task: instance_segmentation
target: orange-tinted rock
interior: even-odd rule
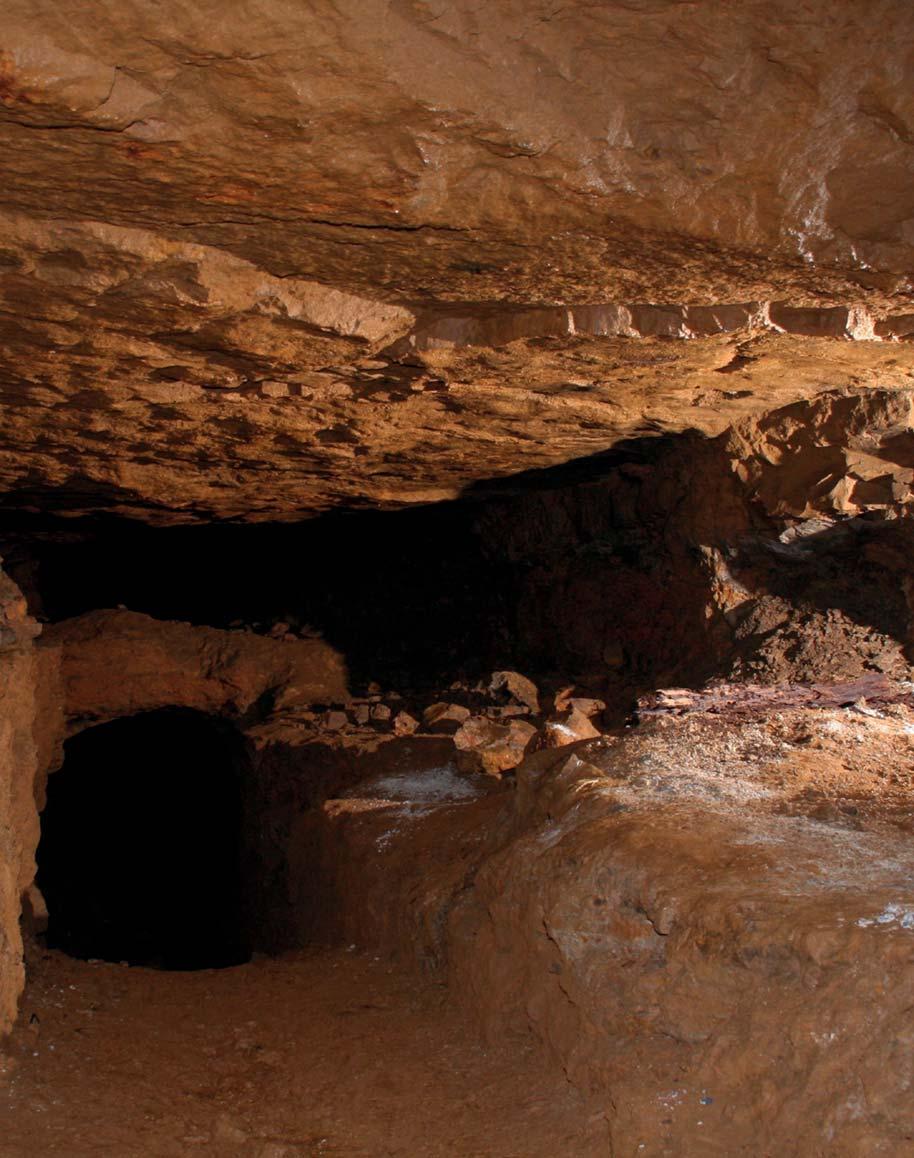
[[[517,672],[508,671],[493,672],[489,690],[498,691],[505,689],[516,702],[528,708],[536,715],[539,711],[539,694],[536,685],[528,678]]]
[[[436,702],[423,711],[423,720],[426,728],[432,732],[455,733],[459,728],[470,716],[470,709],[462,705],[445,702]]]
[[[537,748],[558,748],[582,741],[597,738],[602,734],[592,723],[587,714],[576,708],[572,708],[568,713],[557,719],[547,721],[537,741]]]
[[[20,917],[20,898],[34,877],[34,851],[38,838],[38,817],[35,805],[36,783],[43,770],[42,763],[60,741],[64,729],[59,705],[45,702],[42,693],[42,663],[33,641],[40,627],[27,616],[21,593],[5,574],[0,571],[0,1039],[11,1029],[24,979]]]
[[[267,689],[273,693],[277,707],[288,709],[316,702],[343,702],[347,697],[345,666],[337,653],[321,640],[301,640],[290,643],[250,634],[160,621],[129,611],[98,611],[60,623],[47,630],[41,645],[59,654],[63,683],[64,711],[75,726],[175,705],[211,712],[245,712]]]
[[[733,14],[719,3],[615,3],[581,9],[499,0],[480,13],[465,0],[430,20],[422,7],[371,2],[341,11],[321,0],[306,12],[265,0],[212,22],[198,1],[147,6],[133,0],[93,21],[76,1],[14,0],[7,6],[0,80],[0,135],[5,181],[0,194],[0,407],[4,433],[0,491],[11,508],[118,512],[157,523],[295,518],[349,503],[391,506],[453,498],[470,485],[600,452],[627,438],[696,429],[715,436],[733,422],[834,389],[899,388],[909,383],[911,288],[912,172],[907,48],[914,18],[905,0],[885,0],[878,19],[848,3],[821,20],[785,0]]]
[[[513,719],[506,724],[499,724],[483,717],[473,716],[464,722],[454,736],[454,744],[459,751],[469,753],[478,768],[492,776],[496,776],[515,767],[521,762],[528,744],[536,733],[535,727],[525,721]]]
[[[323,826],[328,862],[353,906],[335,914],[350,942],[403,959],[409,946],[418,963],[446,968],[451,990],[493,1039],[533,1032],[574,1083],[593,1094],[610,1130],[609,1148],[624,1153],[741,1153],[902,1153],[911,1118],[899,1034],[914,985],[909,939],[914,935],[909,818],[912,797],[911,710],[897,705],[898,715],[871,716],[852,709],[778,710],[764,720],[724,721],[708,714],[663,721],[568,752],[538,752],[518,770],[517,791],[464,805],[409,807],[358,795],[328,806]],[[866,1081],[867,1102],[847,1105],[856,1078]]]
[[[393,724],[394,733],[399,736],[404,736],[411,735],[417,731],[419,727],[419,723],[415,718],[405,711],[401,711],[394,717]]]

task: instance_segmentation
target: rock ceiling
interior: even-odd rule
[[[860,3],[652,0],[595,3],[380,0],[195,0],[147,5],[138,0],[7,0],[0,46],[0,504],[73,514],[106,509],[161,523],[219,518],[290,519],[338,505],[393,505],[452,497],[489,480],[607,450],[621,439],[696,428],[709,434],[823,393],[900,395],[904,411],[914,372],[914,8],[905,0]]]

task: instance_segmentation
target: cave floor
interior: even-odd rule
[[[253,1158],[288,1158],[300,1155],[519,1156],[606,1153],[599,1143],[603,1116],[537,1057],[532,1041],[510,1041],[486,1048],[441,986],[352,951],[312,951],[223,970],[179,973],[83,962],[47,952],[35,964],[5,1065],[0,1153],[5,1158],[96,1155],[244,1155]]]

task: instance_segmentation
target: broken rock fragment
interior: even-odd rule
[[[471,714],[469,709],[462,705],[444,702],[437,702],[426,708],[423,713],[423,721],[428,730],[448,734],[455,733]]]
[[[557,748],[582,741],[600,737],[602,733],[596,728],[585,713],[573,707],[563,718],[553,719],[546,723],[539,736],[537,746],[541,748]]]
[[[470,717],[460,728],[454,736],[455,746],[461,751],[471,753],[477,769],[495,777],[515,767],[522,761],[527,747],[537,732],[533,725],[521,720],[512,720],[506,724],[499,724],[483,717]]]
[[[571,711],[577,711],[589,718],[595,716],[606,709],[606,702],[594,697],[575,695],[575,687],[561,689],[556,695],[554,700],[555,712],[560,713]]]
[[[419,723],[415,718],[405,711],[400,711],[394,719],[393,726],[395,734],[399,736],[412,735],[419,729]]]
[[[506,690],[517,702],[526,706],[535,714],[539,714],[539,695],[537,687],[531,680],[517,672],[511,671],[498,671],[493,674],[488,689],[493,692],[502,690]]]
[[[339,731],[345,728],[349,722],[346,712],[341,710],[331,710],[325,716],[323,720],[323,725],[327,730],[334,731]]]

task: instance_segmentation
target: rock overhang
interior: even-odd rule
[[[911,105],[904,79],[909,6],[886,0],[880,17],[892,37],[872,37],[872,17],[848,5],[817,14],[816,6],[641,3],[562,9],[500,2],[481,15],[461,3],[440,14],[419,5],[362,3],[310,13],[270,1],[211,20],[207,6],[107,5],[103,21],[55,4],[13,4],[0,69],[0,132],[8,178],[0,203],[0,355],[7,506],[81,514],[114,511],[152,522],[294,520],[332,507],[405,505],[452,498],[485,482],[608,450],[623,439],[695,429],[715,437],[733,423],[833,390],[906,389],[911,383]]]

